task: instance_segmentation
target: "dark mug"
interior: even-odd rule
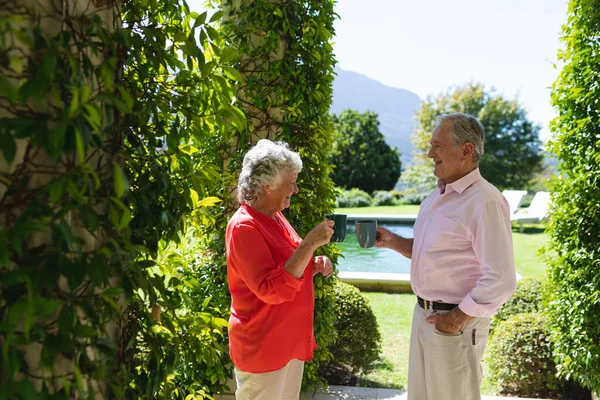
[[[333,228],[334,232],[331,237],[330,242],[343,242],[345,238],[346,234],[347,226],[347,215],[343,214],[325,214],[326,219],[334,221],[335,224]]]
[[[367,248],[373,247],[376,239],[377,227],[377,220],[357,220],[355,223],[357,239],[360,247]]]

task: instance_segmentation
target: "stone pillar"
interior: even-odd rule
[[[76,25],[80,16],[97,16],[101,18],[108,29],[117,29],[119,24],[119,13],[114,0],[6,0],[0,10],[0,17],[16,17],[7,19],[13,28],[21,28],[30,29],[38,26],[42,36],[48,38],[54,37],[62,31],[70,28],[64,21],[69,17]],[[35,192],[54,179],[66,172],[67,154],[57,161],[42,150],[33,146],[29,139],[17,139],[14,159],[9,162],[0,152],[0,173],[10,177],[17,173],[28,177],[26,190]],[[23,348],[25,361],[33,375],[28,377],[38,392],[41,388],[43,380],[48,382],[51,390],[60,390],[63,386],[63,375],[73,375],[71,360],[58,356],[54,365],[54,374],[40,367],[40,360],[42,352],[42,343],[34,343]],[[84,242],[82,251],[92,251],[101,246],[105,236],[100,232],[93,236],[79,225],[79,216],[75,210],[66,217],[74,234]],[[13,48],[7,52],[17,70],[25,68],[27,58],[31,56],[31,48],[18,39],[9,42]],[[27,245],[33,247],[52,244],[49,232],[30,235]],[[15,111],[20,105],[11,105],[4,99],[0,97],[0,118],[10,118],[15,116]],[[23,105],[37,112],[43,112],[52,108],[54,93],[48,93],[46,104],[34,103]],[[98,393],[102,390],[104,383],[84,376],[83,388]],[[20,83],[13,71],[3,70],[0,66],[0,73],[17,89]],[[64,276],[60,276],[56,284],[57,291],[68,289],[68,284]],[[88,158],[89,165],[99,166],[98,160],[101,155],[99,151],[96,156]],[[117,339],[117,327],[110,327],[109,333],[115,344]],[[0,183],[0,200],[7,194],[7,185]],[[7,225],[7,214],[0,212],[0,224]],[[91,57],[93,62],[103,60],[101,52]],[[12,213],[18,215],[27,204],[19,208],[11,209]],[[13,262],[9,261],[8,268],[19,268]],[[48,320],[56,320],[59,309]],[[85,318],[82,312],[78,317],[82,320]],[[96,398],[102,398],[97,393]]]

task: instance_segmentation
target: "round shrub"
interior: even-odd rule
[[[370,195],[366,192],[359,189],[354,188],[346,192],[345,196],[347,197],[349,205],[348,207],[366,207],[371,206],[372,202]]]
[[[402,202],[403,204],[414,205],[420,205],[423,200],[429,195],[429,192],[420,192],[418,193],[411,193],[407,194],[403,197]]]
[[[395,204],[395,199],[391,192],[385,191],[375,191],[373,194],[373,205],[376,206],[390,206]]]
[[[356,287],[337,280],[333,290],[334,304],[333,308],[336,316],[335,326],[338,336],[337,340],[334,344],[329,346],[333,359],[329,364],[323,367],[320,374],[327,379],[330,384],[344,384],[349,375],[355,375],[372,370],[375,362],[379,359],[381,348],[381,338],[378,325],[374,314],[367,300]]]
[[[561,392],[562,384],[556,376],[556,367],[553,359],[549,328],[546,318],[540,313],[522,313],[510,317],[506,320],[499,323],[496,330],[490,340],[488,349],[486,353],[491,377],[498,382],[498,388],[503,393],[516,395],[524,397],[552,397]]]
[[[543,283],[541,281],[531,278],[523,278],[518,282],[517,287],[510,300],[501,307],[498,311],[498,313],[491,318],[491,331],[493,331],[499,323],[516,314],[523,313],[538,312],[542,310],[542,306],[544,287]]]
[[[350,207],[350,202],[348,198],[344,195],[339,195],[337,196],[336,197],[336,207],[341,208],[345,208]]]

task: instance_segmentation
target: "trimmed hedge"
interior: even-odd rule
[[[527,397],[548,397],[553,396],[560,392],[563,385],[556,375],[556,366],[553,359],[549,328],[546,318],[541,313],[522,313],[513,316],[499,323],[495,332],[490,339],[487,355],[487,360],[492,378],[498,382],[498,388],[503,393]]]
[[[551,186],[553,204],[548,231],[550,238],[546,260],[550,264],[552,296],[549,313],[552,329],[552,335],[559,374],[575,379],[583,385],[600,394],[600,247],[598,238],[600,230],[600,156],[599,120],[600,84],[600,55],[598,38],[600,34],[600,1],[570,0],[568,7],[567,23],[563,26],[562,49],[557,56],[562,69],[552,88],[552,103],[558,114],[550,126],[553,136],[549,149],[558,159],[558,179],[554,179]]]
[[[392,206],[396,204],[396,200],[394,196],[391,192],[387,191],[375,191],[373,194],[373,206]]]
[[[491,333],[496,328],[498,324],[517,314],[523,313],[538,312],[542,311],[542,306],[544,286],[541,281],[531,278],[523,278],[518,282],[516,290],[508,302],[503,305],[491,319]]]
[[[336,316],[335,326],[338,337],[336,342],[328,348],[333,356],[332,361],[321,370],[320,375],[325,377],[330,384],[336,384],[346,378],[348,374],[355,375],[372,370],[375,362],[379,359],[381,348],[381,337],[376,319],[367,299],[361,294],[360,290],[351,285],[337,281],[334,287],[334,312]]]

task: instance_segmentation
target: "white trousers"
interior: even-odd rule
[[[444,313],[448,311],[427,311],[417,304],[414,311],[411,334],[407,396],[408,400],[481,400],[480,387],[482,376],[482,369],[481,362],[488,338],[489,328],[489,318],[474,318],[467,322],[460,333],[452,335],[443,334],[435,329],[435,324],[426,322],[426,318],[437,313]]]
[[[292,359],[287,365],[280,369],[275,371],[264,373],[248,373],[235,368],[235,374],[237,386],[236,394],[236,400],[298,400],[300,392],[304,366],[304,362],[297,359]]]

